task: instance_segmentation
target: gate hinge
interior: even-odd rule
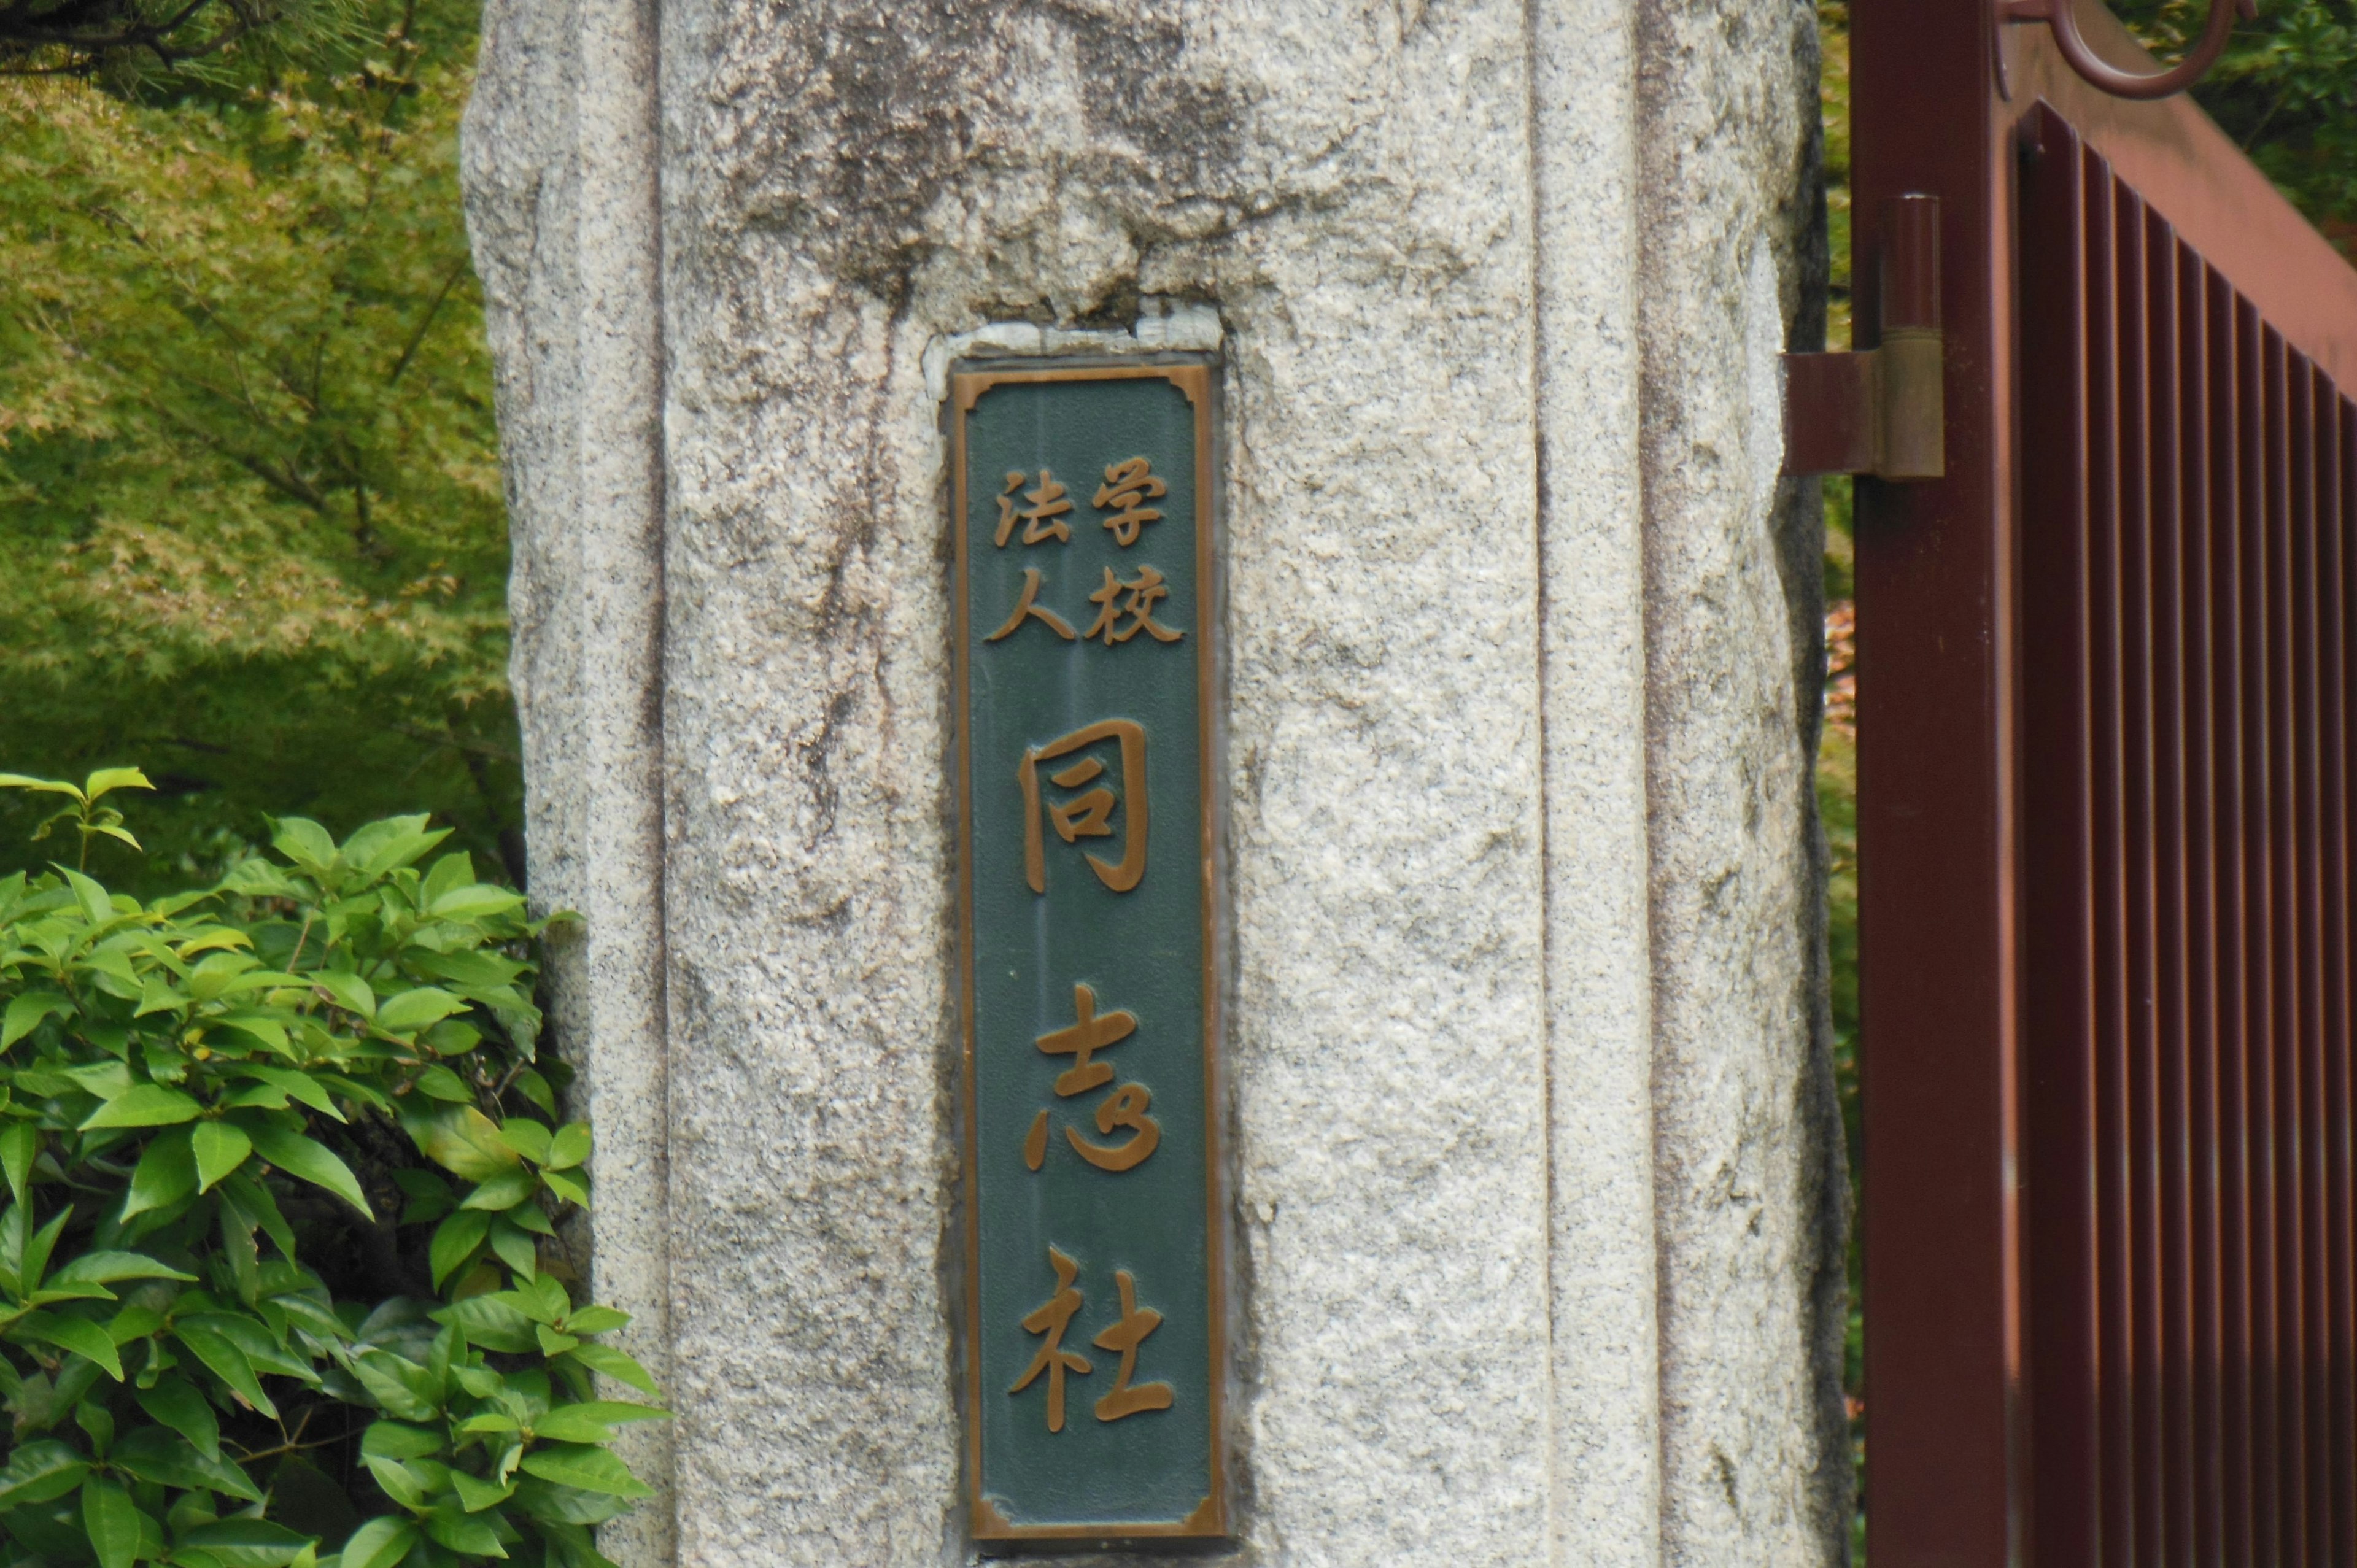
[[[1885,206],[1877,347],[1855,352],[1784,354],[1785,475],[1836,473],[1868,474],[1889,479],[1933,479],[1944,476],[1944,342],[1940,313],[1939,206],[1937,197],[1910,193]]]

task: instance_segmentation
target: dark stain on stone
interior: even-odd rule
[[[1142,295],[1133,275],[1120,280],[1088,309],[1075,314],[1072,325],[1084,328],[1097,328],[1126,331],[1140,317]]]
[[[741,146],[733,156],[749,224],[784,231],[838,279],[865,286],[897,311],[906,303],[911,274],[928,252],[924,215],[974,164],[1020,163],[1031,156],[1021,83],[1033,73],[1017,55],[1017,24],[1028,16],[1048,15],[1090,86],[1083,109],[1090,130],[1111,145],[1091,182],[1127,202],[1140,232],[1155,231],[1154,209],[1222,188],[1242,149],[1239,106],[1224,86],[1189,74],[1185,32],[1174,23],[1120,24],[1049,1],[1035,5],[839,3],[771,7],[760,23],[783,32],[790,58],[779,92],[756,124],[738,119]],[[1055,318],[1036,300],[1008,313],[1017,318]],[[715,104],[726,119],[742,112]],[[723,59],[742,47],[721,43]]]
[[[1162,200],[1221,189],[1239,160],[1242,145],[1237,105],[1223,87],[1192,79],[1186,70],[1184,29],[1168,22],[1121,20],[1050,4],[1071,29],[1083,79],[1094,88],[1084,98],[1087,124],[1100,135],[1109,133],[1148,154]]]
[[[832,936],[840,936],[847,929],[852,920],[853,911],[851,895],[840,896],[823,908],[788,914],[789,923],[801,927],[821,929]]]
[[[1725,1496],[1729,1509],[1739,1517],[1741,1512],[1738,1485],[1738,1477],[1735,1466],[1724,1450],[1714,1444],[1710,1449],[1715,1476]]]
[[[905,253],[920,241],[919,218],[974,145],[976,113],[989,113],[989,95],[1005,65],[1005,8],[952,4],[909,5],[872,4],[772,7],[771,25],[785,27],[802,53],[802,70],[767,121],[792,138],[763,172],[763,182],[790,194],[789,227],[804,231],[832,254],[838,275],[888,285],[889,295],[905,290]]]
[[[829,699],[814,735],[810,739],[796,742],[796,751],[808,772],[814,819],[805,846],[813,851],[834,832],[839,789],[830,772],[830,761],[838,733],[850,720],[857,703],[855,693],[840,691]]]

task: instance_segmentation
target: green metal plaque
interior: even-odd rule
[[[1210,366],[1190,361],[958,370],[951,388],[963,1022],[969,1480],[973,1533],[980,1540],[1220,1537],[1227,1532],[1222,1452],[1225,1292],[1217,1106],[1216,865],[1209,728],[1214,654]]]

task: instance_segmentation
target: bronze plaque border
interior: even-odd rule
[[[952,371],[950,387],[951,532],[954,546],[952,607],[958,829],[959,1003],[961,1020],[961,1164],[964,1231],[966,1494],[971,1536],[977,1541],[1117,1541],[1153,1539],[1219,1540],[1231,1534],[1226,1464],[1228,1241],[1224,1203],[1221,1041],[1222,1036],[1222,812],[1217,793],[1215,700],[1225,650],[1218,633],[1222,598],[1215,577],[1217,510],[1213,488],[1213,361],[1206,356],[1116,360],[1080,360],[1049,366],[1035,361]],[[1164,379],[1187,396],[1194,412],[1199,794],[1203,937],[1204,1174],[1210,1310],[1211,1493],[1183,1521],[1121,1526],[1018,1526],[1006,1520],[981,1491],[982,1455],[977,1116],[974,1090],[974,941],[970,729],[966,416],[985,392],[1005,384]]]

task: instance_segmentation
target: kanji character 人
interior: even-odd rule
[[[1008,637],[1020,627],[1027,618],[1036,618],[1064,640],[1072,640],[1075,635],[1069,624],[1054,612],[1038,605],[1036,601],[1041,584],[1041,573],[1036,568],[1023,568],[1025,583],[1018,603],[1006,622],[984,640],[994,642]]]

